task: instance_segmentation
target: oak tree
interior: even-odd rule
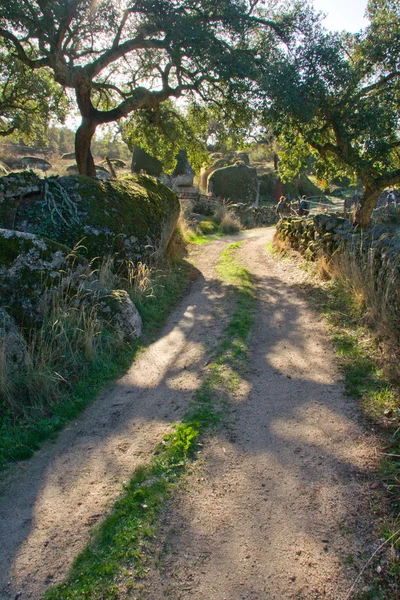
[[[255,27],[264,27],[281,35],[288,26],[286,18],[268,19],[263,12],[264,1],[256,0],[9,0],[0,6],[0,39],[12,47],[12,57],[33,72],[39,69],[47,69],[61,87],[73,89],[82,120],[76,134],[75,147],[76,159],[80,173],[94,177],[95,169],[91,149],[92,138],[98,125],[113,122],[125,117],[133,111],[155,111],[165,101],[191,91],[206,100],[226,91],[239,97],[249,88],[248,82],[254,79],[258,61],[257,36],[251,35]]]
[[[368,7],[371,24],[366,30],[354,36],[348,34],[328,33],[317,24],[313,24],[308,33],[298,36],[287,46],[274,49],[264,70],[261,85],[264,96],[264,119],[278,136],[283,147],[281,166],[284,174],[292,176],[298,171],[311,151],[315,158],[316,173],[327,178],[346,174],[362,182],[364,191],[354,222],[363,228],[367,227],[380,193],[388,186],[392,186],[400,181],[400,5],[397,0],[370,0]]]

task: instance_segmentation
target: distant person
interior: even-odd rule
[[[299,209],[299,216],[308,216],[309,212],[310,212],[309,203],[308,203],[306,195],[303,195],[300,202]]]
[[[287,202],[286,197],[282,196],[281,196],[275,210],[276,214],[278,215],[280,219],[286,214],[287,210]]]
[[[396,200],[396,196],[394,190],[395,189],[389,189],[388,194],[386,198],[386,206],[389,207],[389,206],[397,204]]]

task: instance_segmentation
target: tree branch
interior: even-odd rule
[[[105,52],[97,59],[92,63],[83,68],[91,79],[95,77],[105,68],[110,64],[134,50],[150,48],[155,49],[164,49],[164,42],[154,39],[146,40],[141,34],[133,39],[128,40],[122,44],[111,48]]]
[[[33,60],[27,55],[23,46],[18,38],[13,34],[6,29],[0,28],[0,37],[11,42],[11,43],[16,51],[19,60],[32,69],[38,69],[46,66],[50,66],[49,58],[45,57],[39,59]]]

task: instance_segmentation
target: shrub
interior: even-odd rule
[[[217,228],[216,224],[214,222],[207,220],[203,221],[201,221],[198,225],[198,230],[199,228],[200,232],[206,235],[209,235],[216,232]]]

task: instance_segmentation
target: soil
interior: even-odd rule
[[[134,589],[132,599],[260,600],[311,599],[345,600],[355,577],[378,542],[373,535],[369,505],[377,442],[364,428],[356,405],[346,397],[324,323],[312,309],[303,288],[305,274],[290,262],[278,262],[264,250],[273,233],[272,228],[251,232],[241,247],[240,258],[255,275],[258,305],[251,345],[251,357],[238,394],[232,399],[226,423],[217,435],[205,440],[202,456],[170,505],[163,512],[157,550],[159,554],[141,588]],[[42,598],[48,586],[63,580],[75,556],[86,545],[93,527],[107,514],[135,467],[148,461],[157,443],[183,415],[198,385],[212,349],[220,339],[231,309],[229,297],[215,273],[216,260],[229,240],[225,239],[196,250],[195,263],[200,275],[183,301],[176,309],[159,340],[148,348],[116,385],[101,396],[77,421],[70,424],[54,443],[45,444],[32,460],[17,465],[0,485],[0,598]]]

